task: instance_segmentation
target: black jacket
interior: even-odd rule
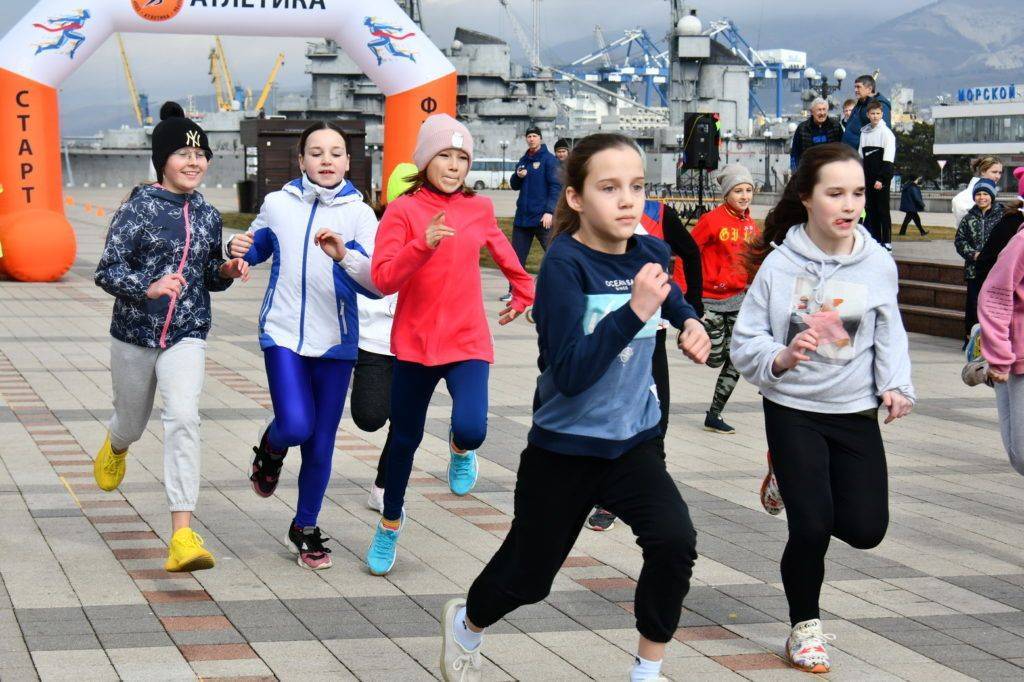
[[[921,190],[917,184],[912,183],[903,186],[901,193],[901,198],[899,210],[906,213],[924,211],[925,205]]]
[[[815,145],[842,141],[843,129],[837,120],[828,116],[820,126],[811,117],[800,123],[793,137],[791,149],[791,168],[796,169],[803,152]]]
[[[1001,252],[1016,234],[1024,223],[1024,215],[1019,211],[1006,212],[993,228],[975,264],[977,281],[983,282],[996,262]]]

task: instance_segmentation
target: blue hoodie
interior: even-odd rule
[[[537,325],[542,373],[538,381],[530,443],[544,449],[564,454],[615,459],[639,444],[659,436],[660,409],[652,373],[652,359],[657,329],[662,317],[681,329],[686,319],[698,317],[674,282],[661,310],[644,323],[629,306],[634,276],[646,263],[659,263],[668,271],[670,252],[664,240],[640,234],[631,238],[626,253],[617,255],[594,251],[567,234],[553,238],[540,269],[533,315]]]
[[[526,169],[527,175],[521,179],[514,171],[510,180],[510,187],[520,193],[517,199],[514,226],[521,227],[536,227],[541,225],[543,214],[548,213],[553,214],[561,191],[561,164],[543,143],[535,154],[525,153],[517,163],[517,169],[521,167]]]
[[[95,283],[115,297],[110,333],[117,340],[144,347],[167,347],[184,338],[205,339],[211,325],[210,291],[223,291],[231,285],[232,279],[222,279],[218,271],[223,263],[221,242],[222,220],[218,211],[197,192],[186,195],[176,194],[154,185],[139,185],[112,217],[104,248],[94,276]],[[187,283],[173,306],[168,296],[150,300],[145,293],[152,282],[164,276],[179,271],[179,267]]]

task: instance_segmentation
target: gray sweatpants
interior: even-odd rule
[[[141,438],[151,415],[155,394],[159,389],[163,405],[162,418],[164,429],[164,480],[170,511],[193,511],[197,503],[200,479],[200,429],[199,400],[204,381],[206,340],[186,338],[165,349],[141,347],[111,338],[111,366],[114,413],[109,425],[111,443],[115,450],[122,451]]]
[[[998,412],[1003,443],[1012,465],[1017,472],[1024,476],[1024,375],[1018,375],[1010,374],[1007,382],[994,384]]]

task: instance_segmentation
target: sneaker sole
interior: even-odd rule
[[[784,510],[784,506],[776,509],[770,506],[766,503],[766,491],[769,485],[770,478],[771,474],[769,473],[765,478],[762,483],[760,491],[760,499],[762,506],[768,514],[775,516],[779,515]]]
[[[735,429],[729,430],[718,429],[713,427],[703,426],[704,430],[710,432],[717,433],[725,435],[731,435],[736,433]]]
[[[198,557],[177,566],[178,567],[172,569],[165,566],[165,570],[172,573],[185,572],[191,572],[210,569],[215,566],[215,560],[211,557]]]

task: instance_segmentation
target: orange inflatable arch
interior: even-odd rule
[[[317,36],[334,39],[385,93],[384,167],[382,177],[388,178],[396,165],[411,158],[419,125],[431,112],[455,114],[456,78],[453,66],[393,0],[121,0],[41,0],[0,41],[0,270],[21,281],[57,281],[73,264],[77,247],[74,233],[63,209],[57,86],[115,32],[145,32],[271,36]]]

